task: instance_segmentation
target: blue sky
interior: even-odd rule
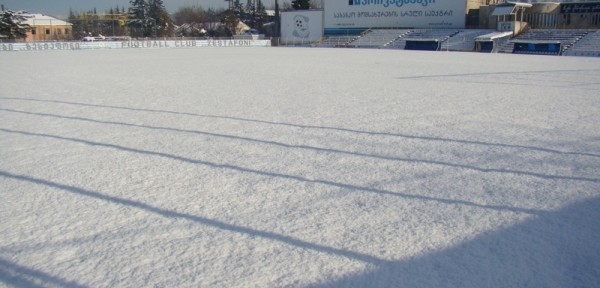
[[[30,13],[40,13],[60,18],[67,18],[70,7],[75,11],[83,12],[95,8],[99,11],[104,11],[116,6],[129,8],[129,0],[0,0],[0,4],[4,5],[6,9],[17,10],[24,10]],[[223,0],[163,0],[167,9],[170,13],[174,13],[179,7],[199,5],[205,8],[214,8],[227,7],[227,3]],[[265,5],[268,7],[272,4],[273,0],[264,0]],[[242,3],[246,3],[246,0],[241,0]],[[285,1],[280,0],[280,4]]]

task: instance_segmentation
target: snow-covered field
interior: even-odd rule
[[[184,49],[63,51],[0,53],[0,286],[143,287],[598,287],[600,274],[600,59],[592,58],[372,50],[269,48]]]

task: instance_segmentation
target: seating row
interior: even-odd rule
[[[600,57],[600,30],[588,33],[585,37],[575,43],[570,49],[565,52],[565,55],[572,56],[591,56]]]
[[[374,48],[405,49],[407,40],[431,40],[441,43],[440,50],[465,51],[473,51],[475,47],[475,37],[493,32],[494,30],[478,29],[373,29],[364,32],[360,35],[331,36],[326,38],[316,46],[323,47],[343,47]],[[600,56],[600,30],[572,29],[531,29],[508,41],[504,40],[496,44],[495,52],[504,53],[511,53],[557,55],[586,56]],[[560,42],[560,51],[556,52],[536,51],[514,51],[515,43],[531,41],[533,43],[545,43]]]

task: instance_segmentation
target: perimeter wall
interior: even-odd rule
[[[271,40],[214,39],[208,39],[206,40],[142,40],[120,41],[69,42],[47,42],[25,43],[0,43],[0,51],[32,51],[55,50],[73,50],[96,49],[115,49],[168,48],[189,48],[212,47],[271,47]]]

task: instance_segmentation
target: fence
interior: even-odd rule
[[[224,38],[205,38],[197,39],[177,38],[175,39],[171,38],[169,39],[145,39],[139,40],[131,39],[123,41],[81,41],[63,42],[59,41],[55,42],[28,42],[0,43],[0,51],[34,51],[57,50],[74,50],[97,49],[140,49],[144,48],[148,49],[159,48],[190,48],[213,47],[271,47],[271,39],[246,39]]]

